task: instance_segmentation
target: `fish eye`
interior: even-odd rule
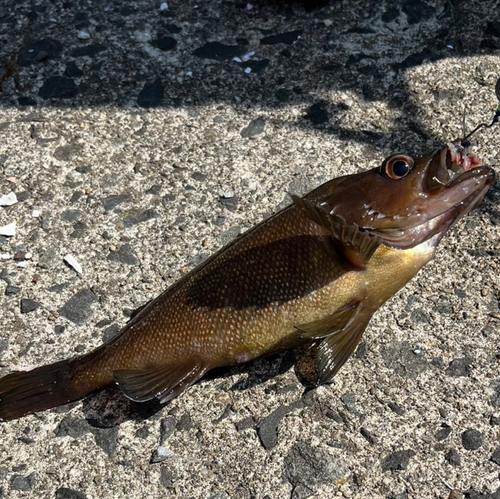
[[[396,180],[404,177],[412,170],[414,163],[413,159],[407,155],[403,155],[399,154],[399,155],[392,156],[384,161],[381,168],[381,171],[390,178]]]

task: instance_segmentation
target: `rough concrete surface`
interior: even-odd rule
[[[461,135],[464,110],[467,130],[492,118],[497,102],[493,89],[500,69],[499,1],[350,0],[309,3],[228,0],[96,1],[2,0],[0,7],[0,102],[0,196],[15,192],[18,202],[0,208],[0,228],[15,222],[15,236],[0,236],[0,374],[86,352],[118,332],[131,313],[217,249],[288,202],[286,192],[303,193],[331,177],[372,167],[393,151],[420,153]],[[0,498],[269,498],[500,498],[499,191],[497,182],[479,209],[460,222],[441,244],[436,259],[377,313],[364,336],[364,343],[330,385],[307,391],[295,375],[293,353],[214,373],[162,408],[150,405],[138,407],[110,389],[84,401],[0,425]],[[499,164],[499,130],[494,127],[475,136],[476,151],[486,164]],[[83,268],[81,273],[63,260],[68,254]]]

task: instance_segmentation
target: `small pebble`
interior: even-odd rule
[[[80,39],[85,40],[90,39],[90,34],[88,32],[82,31],[78,31],[77,36]]]
[[[28,313],[33,311],[39,308],[41,304],[30,299],[22,299],[20,305],[21,313]]]
[[[461,458],[459,453],[456,448],[451,448],[447,453],[445,456],[446,461],[452,465],[455,466],[460,466],[461,464]]]
[[[150,462],[151,464],[158,463],[162,462],[169,458],[173,455],[172,451],[171,451],[165,447],[161,446],[154,450],[154,451],[151,457]]]
[[[38,218],[40,215],[41,214],[39,210],[33,210],[32,213],[32,217],[34,218]]]
[[[483,442],[483,438],[482,433],[475,429],[468,429],[462,433],[462,444],[465,449],[470,450],[477,450],[482,446]]]
[[[0,198],[0,206],[11,206],[17,203],[18,201],[16,194],[14,192],[10,192],[10,193],[6,195],[2,195]]]
[[[15,235],[16,229],[16,222],[13,222],[9,224],[1,227],[0,228],[0,235],[7,236],[11,237]]]
[[[168,4],[166,2],[162,2],[164,3],[161,3],[160,7],[160,11],[163,11],[168,10]]]
[[[498,465],[500,465],[500,447],[497,447],[493,453],[490,459],[493,462]]]
[[[64,256],[63,260],[77,272],[77,273],[82,274],[83,271],[81,266],[78,262],[71,254],[68,254]]]

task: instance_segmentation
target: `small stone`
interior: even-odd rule
[[[64,256],[63,260],[78,273],[82,274],[83,271],[81,266],[78,262],[71,254],[68,254]]]
[[[82,216],[82,214],[80,210],[66,210],[62,212],[60,217],[62,221],[73,223],[79,220]]]
[[[91,37],[89,33],[85,31],[78,31],[77,33],[77,37],[80,39],[85,40],[91,39],[89,38]]]
[[[475,429],[468,429],[462,433],[462,444],[465,449],[470,450],[477,450],[482,446],[483,442],[483,438],[482,433]]]
[[[193,172],[191,176],[191,178],[192,178],[197,181],[202,182],[206,181],[207,177],[207,175],[197,172]]]
[[[500,426],[500,414],[496,413],[494,414],[492,414],[490,418],[490,425],[493,426]]]
[[[491,494],[486,492],[486,493],[481,492],[471,489],[465,493],[465,499],[500,499],[500,486],[495,492],[491,493]]]
[[[64,76],[52,76],[45,81],[39,91],[39,96],[43,99],[50,99],[54,98],[58,99],[65,98],[74,98],[78,93],[78,87],[72,79]]]
[[[258,117],[250,122],[246,127],[241,130],[240,134],[242,138],[252,138],[264,132],[266,122],[263,117]]]
[[[360,431],[361,435],[372,445],[375,445],[377,442],[375,436],[365,428],[361,426]]]
[[[445,423],[443,423],[440,428],[437,432],[435,436],[438,441],[440,441],[444,440],[451,434],[452,428],[448,425]]]
[[[25,491],[30,491],[35,484],[36,479],[35,478],[35,473],[31,473],[30,475],[26,476],[21,475],[17,474],[13,475],[11,479],[10,484],[12,490]]]
[[[20,303],[20,307],[21,313],[29,313],[37,309],[41,306],[40,303],[30,299],[22,299]]]
[[[177,41],[173,38],[169,36],[163,36],[165,37],[160,37],[152,41],[151,44],[155,47],[163,51],[170,51],[175,49],[177,45]]]
[[[172,487],[173,483],[173,476],[172,472],[165,467],[162,467],[160,471],[160,483],[163,487],[168,488]]]
[[[78,144],[67,144],[58,147],[55,149],[53,155],[57,160],[62,161],[70,162],[75,160],[76,158],[80,156],[83,150],[82,146]]]
[[[9,342],[8,338],[6,338],[0,337],[0,360],[4,354],[7,350],[9,343]]]
[[[176,428],[177,422],[176,418],[172,414],[161,420],[160,425],[160,443],[163,444],[174,432]]]
[[[120,194],[116,195],[111,195],[105,198],[101,201],[106,212],[107,211],[111,211],[119,205],[126,202],[130,202],[132,198],[127,194]]]
[[[55,248],[49,246],[41,256],[38,263],[39,267],[50,270],[56,267],[60,262],[60,256]]]
[[[324,104],[316,103],[311,106],[307,109],[306,117],[313,125],[318,125],[329,122],[329,117],[326,109]]]
[[[106,46],[99,44],[92,44],[76,48],[71,52],[71,56],[76,57],[82,57],[86,56],[87,57],[94,58],[98,54],[103,51],[107,50]]]
[[[391,471],[402,470],[406,470],[408,466],[410,459],[416,454],[414,450],[409,449],[407,450],[397,451],[393,453],[386,456],[382,462],[382,471],[385,472],[391,470]]]
[[[237,197],[233,195],[232,197],[221,197],[220,201],[222,205],[230,211],[234,212],[236,210],[238,203],[238,199]]]
[[[474,361],[469,357],[465,357],[459,358],[453,360],[448,367],[445,372],[448,376],[455,377],[466,377],[470,375],[470,364]]]
[[[400,416],[404,415],[406,411],[395,403],[391,402],[389,402],[388,405],[389,408],[395,413]]]
[[[116,337],[121,330],[120,326],[117,324],[112,324],[104,330],[103,335],[103,342],[107,342]]]
[[[278,44],[282,43],[288,45],[292,45],[296,41],[297,41],[302,34],[302,30],[296,30],[275,35],[271,35],[263,38],[260,42],[260,45],[271,45]]]
[[[488,391],[491,396],[490,400],[491,404],[495,407],[500,407],[500,379],[496,379],[491,382],[488,387]]]
[[[494,451],[490,459],[490,460],[496,464],[500,465],[500,447],[497,447]]]
[[[33,64],[57,58],[61,53],[63,49],[63,45],[58,41],[51,39],[42,39],[24,45],[19,51],[17,61],[20,66],[27,67]]]
[[[193,54],[198,57],[222,61],[223,60],[230,60],[236,57],[241,56],[247,52],[247,48],[244,46],[238,46],[240,45],[233,46],[225,45],[221,43],[217,42],[209,42],[194,51]]]
[[[92,316],[94,314],[93,305],[98,302],[97,296],[89,289],[82,289],[70,298],[59,310],[59,314],[69,320],[79,325],[85,324]]]
[[[11,206],[17,203],[18,201],[16,194],[14,192],[10,192],[10,193],[6,195],[2,195],[0,198],[0,206]]]
[[[253,417],[249,416],[243,419],[244,420],[239,421],[235,424],[237,431],[242,431],[256,427],[255,426],[255,421]]]
[[[26,191],[19,192],[17,195],[17,198],[18,202],[23,202],[31,198],[32,195],[31,192],[26,190]]]
[[[138,259],[133,252],[131,247],[127,244],[120,246],[119,251],[111,251],[108,256],[108,260],[126,264],[134,266],[140,264]]]
[[[9,224],[4,226],[0,226],[0,236],[4,236],[11,237],[15,235],[16,231],[16,222],[13,222]]]
[[[69,78],[77,78],[82,77],[84,73],[73,60],[67,64],[64,74],[64,75]]]
[[[137,224],[145,222],[151,220],[156,219],[161,217],[157,212],[152,209],[148,209],[141,212],[138,212],[131,214],[125,218],[124,223],[125,228],[129,228]]]
[[[459,467],[461,464],[461,458],[459,453],[457,449],[453,448],[452,448],[446,453],[445,457],[446,461],[450,463],[451,465]]]
[[[58,437],[64,437],[69,436],[75,439],[77,439],[91,431],[91,427],[85,419],[71,416],[68,415],[62,419],[55,431],[55,435]]]
[[[57,488],[55,495],[55,499],[87,499],[87,496],[83,493],[79,491],[73,489],[62,487],[58,489]]]
[[[114,427],[106,428],[94,427],[90,429],[94,435],[95,441],[98,446],[106,453],[108,457],[112,458],[115,454],[117,450],[118,446],[118,428]]]
[[[16,261],[22,261],[26,259],[26,255],[27,253],[23,251],[16,251],[14,254],[13,259]]]
[[[87,174],[91,172],[92,171],[92,167],[89,165],[80,165],[76,167],[75,166],[75,171],[81,174]]]
[[[9,284],[8,284],[5,291],[5,295],[10,296],[18,295],[22,290],[22,287],[16,286]]]
[[[154,450],[149,463],[153,464],[162,462],[171,457],[172,457],[173,453],[168,449],[165,447],[161,446]]]
[[[158,107],[161,103],[163,98],[164,92],[164,86],[162,81],[159,77],[153,82],[145,83],[137,98],[137,103],[140,107],[145,108],[153,108]]]
[[[179,431],[188,430],[194,427],[192,420],[189,414],[188,413],[184,413],[181,417],[179,421],[177,422],[176,429]]]
[[[138,438],[145,439],[150,435],[150,432],[147,426],[144,426],[140,428],[135,432],[135,436]]]
[[[323,484],[335,484],[338,482],[346,480],[351,474],[347,465],[343,462],[332,457],[326,450],[314,447],[306,442],[297,442],[293,446],[285,458],[283,473],[288,480],[294,487],[294,493],[291,497],[307,497],[304,492],[310,491],[314,494]]]
[[[405,341],[400,342],[394,342],[388,343],[382,347],[381,352],[383,358],[388,368],[393,369],[395,373],[403,377],[413,379],[417,377],[422,373],[429,369],[429,364],[423,354],[415,355],[409,342]]]

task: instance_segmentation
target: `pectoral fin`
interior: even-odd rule
[[[363,333],[371,317],[371,312],[370,314],[358,312],[354,318],[347,322],[343,329],[334,333],[323,340],[319,345],[317,353],[317,366],[319,378],[317,383],[321,384],[331,382],[335,375],[355,350],[361,339]]]
[[[383,240],[381,238],[368,231],[361,229],[357,224],[348,222],[339,216],[328,212],[322,208],[315,205],[309,201],[292,194],[290,194],[293,202],[306,216],[329,232],[339,243],[340,250],[346,259],[354,266],[361,269],[365,268],[366,264]]]
[[[371,311],[366,309],[365,301],[358,301],[350,303],[336,311],[326,318],[295,327],[303,332],[302,338],[313,339],[323,339],[317,349],[317,368],[319,377],[318,384],[331,382],[334,376],[355,350],[372,315]]]
[[[118,370],[113,372],[116,383],[126,396],[135,401],[143,402],[157,397],[161,403],[165,403],[175,397],[190,385],[202,377],[208,369],[200,363],[196,362],[189,362],[175,366],[167,366],[145,370]]]
[[[333,314],[322,319],[295,327],[302,332],[301,337],[305,339],[321,339],[344,330],[354,321],[361,309],[361,302],[353,302],[337,310]]]

